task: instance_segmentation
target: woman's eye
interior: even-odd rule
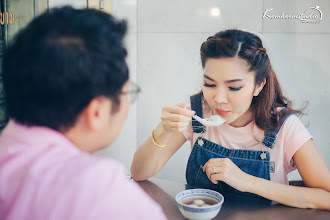
[[[229,89],[233,91],[237,91],[241,89],[243,87],[229,87]]]
[[[204,82],[204,86],[207,87],[215,87],[217,85],[213,84],[208,84]]]

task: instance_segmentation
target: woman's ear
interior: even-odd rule
[[[85,117],[86,125],[90,128],[88,129],[97,130],[102,130],[106,123],[109,123],[109,118],[111,115],[111,106],[112,102],[108,99],[104,97],[98,97],[93,99],[92,99],[86,108],[84,112],[84,119]]]
[[[256,85],[253,95],[254,96],[258,96],[260,92],[261,92],[263,88],[266,83],[266,77],[263,82],[258,85]]]

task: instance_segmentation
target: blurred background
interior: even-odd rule
[[[115,158],[123,163],[128,171],[135,151],[150,135],[152,129],[156,127],[160,120],[161,109],[163,105],[169,104],[173,105],[188,99],[190,95],[199,91],[202,84],[202,69],[199,56],[200,45],[210,36],[221,30],[232,28],[237,28],[260,34],[273,66],[286,96],[294,102],[294,106],[300,108],[308,101],[307,115],[301,118],[305,125],[313,136],[315,142],[326,161],[330,164],[330,34],[330,0],[221,0],[138,0],[0,0],[1,13],[0,22],[0,60],[4,46],[12,39],[15,34],[37,15],[51,8],[66,5],[70,5],[76,8],[96,8],[112,14],[117,18],[126,19],[129,25],[126,43],[129,54],[127,60],[129,67],[132,81],[136,82],[143,88],[136,103],[131,106],[129,117],[119,138],[112,146],[95,154],[98,156]],[[185,170],[190,151],[190,144],[188,141],[169,161],[155,177],[185,183]],[[4,127],[8,120],[2,87],[0,73],[0,128]],[[305,22],[298,19],[284,19],[280,16],[298,16],[305,13],[312,16]],[[289,174],[289,180],[301,180],[299,172],[295,171]]]

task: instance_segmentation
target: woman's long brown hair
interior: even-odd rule
[[[286,115],[292,113],[301,114],[302,110],[293,110],[291,101],[283,95],[279,82],[272,67],[266,50],[263,46],[261,39],[258,36],[251,33],[235,29],[231,29],[219,32],[213,36],[209,37],[201,46],[200,52],[203,69],[205,67],[205,63],[208,58],[223,58],[238,57],[248,62],[249,70],[255,72],[255,84],[258,85],[262,83],[266,78],[266,83],[259,95],[254,97],[252,101],[251,107],[254,113],[255,124],[260,128],[267,131],[274,131],[278,126],[281,119]],[[283,107],[287,109],[287,111],[278,111],[277,107]]]

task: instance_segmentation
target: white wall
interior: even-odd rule
[[[210,0],[206,1],[196,0],[113,0],[113,14],[120,18],[127,18],[129,22],[129,31],[127,39],[127,43],[129,54],[128,61],[132,75],[132,80],[137,81],[143,90],[139,97],[137,104],[131,110],[131,114],[119,139],[108,149],[98,153],[98,155],[115,157],[119,160],[129,169],[135,149],[149,137],[151,131],[158,123],[160,119],[161,107],[166,104],[175,104],[188,98],[190,94],[200,90],[202,70],[199,58],[199,49],[201,44],[209,36],[225,28],[238,28],[258,32],[262,34],[274,68],[282,85],[284,92],[290,99],[295,100],[295,106],[299,107],[305,101],[309,101],[308,114],[303,120],[314,137],[315,142],[326,161],[330,165],[330,141],[329,137],[330,115],[330,28],[330,1],[326,0],[220,0]],[[186,143],[169,161],[157,176],[171,180],[185,182],[185,169],[190,150],[190,144]],[[266,8],[273,8],[273,14],[300,14],[308,8],[319,4],[324,19],[318,24],[303,24],[296,20],[261,19]],[[292,179],[300,179],[299,172],[292,172],[288,178]],[[215,8],[219,9],[219,16],[211,16],[210,11]]]
[[[129,115],[120,137],[116,141],[116,142],[106,149],[96,153],[96,155],[103,156],[109,156],[115,158],[123,163],[129,172],[130,165],[137,147],[137,139],[138,129],[141,129],[137,125],[137,101],[132,106],[131,104]],[[133,82],[137,82],[137,18],[137,6],[136,4],[137,0],[112,0],[113,8],[112,14],[117,18],[124,19],[128,21],[128,32],[126,38],[126,44],[128,52],[127,62],[129,67],[130,77]],[[142,97],[138,97],[138,100]]]
[[[87,0],[48,0],[48,2],[49,8],[65,6],[66,5],[71,5],[72,7],[79,8],[86,8],[87,6]]]

